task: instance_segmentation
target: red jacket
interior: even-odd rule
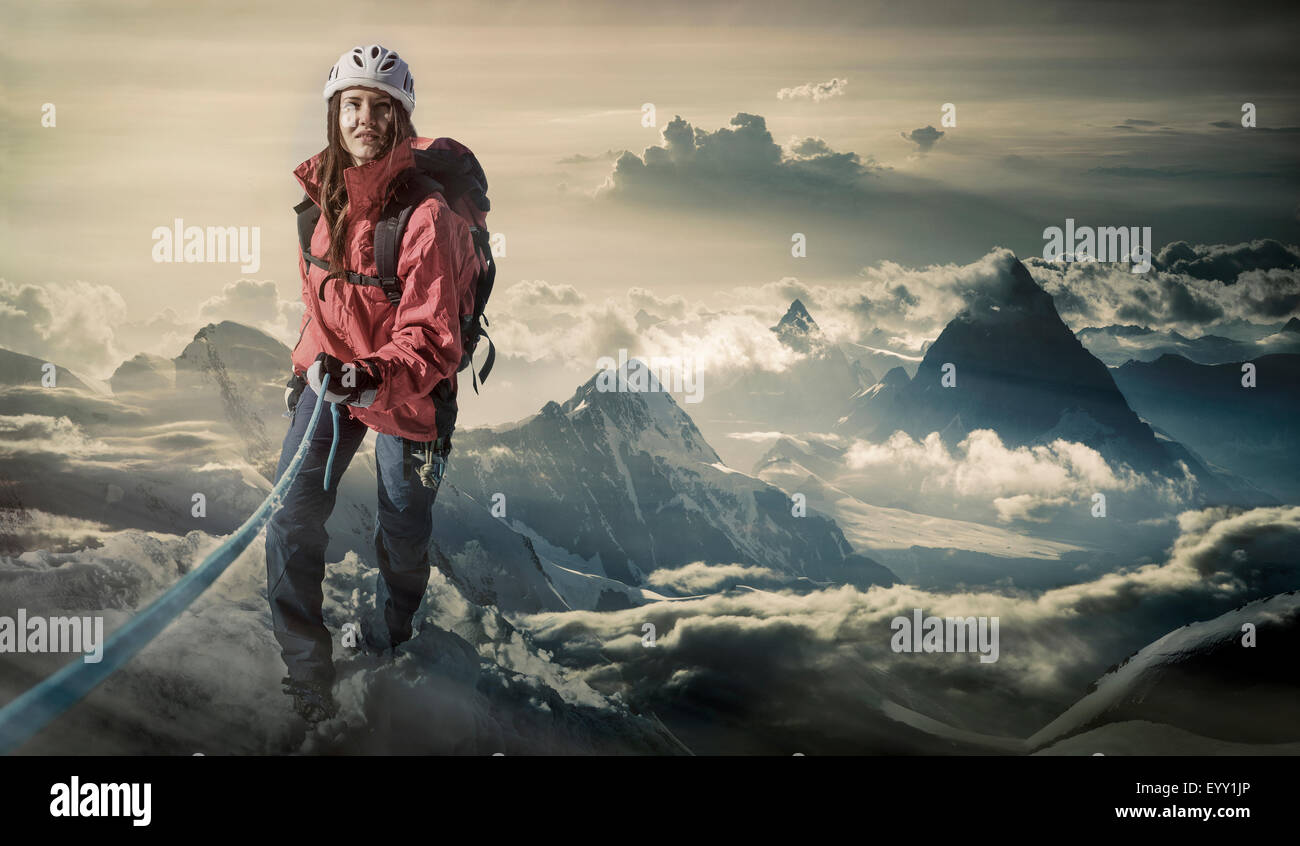
[[[396,273],[404,284],[400,304],[392,306],[380,288],[351,284],[337,277],[324,286],[325,300],[318,296],[326,271],[298,257],[305,310],[300,337],[291,357],[295,372],[303,375],[322,350],[346,363],[364,359],[377,365],[382,382],[370,407],[342,406],[370,429],[422,442],[436,439],[435,407],[429,392],[442,378],[454,378],[462,356],[459,315],[473,310],[473,282],[480,265],[467,221],[451,211],[440,193],[434,193],[413,210],[400,250]],[[411,148],[426,149],[434,141],[418,137],[395,147],[387,156],[343,171],[350,205],[347,214],[346,269],[366,275],[377,275],[372,236],[394,177],[414,164]],[[324,151],[295,168],[294,173],[310,198],[320,205],[319,167]],[[323,213],[311,238],[311,254],[323,258],[328,255],[329,230]]]

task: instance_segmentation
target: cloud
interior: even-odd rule
[[[785,433],[778,431],[755,431],[751,432],[731,432],[727,433],[727,437],[738,440],[760,443],[774,442],[786,436]]]
[[[666,199],[701,195],[702,182],[738,194],[778,192],[824,197],[826,192],[841,194],[859,191],[877,167],[871,158],[864,162],[857,153],[835,153],[819,139],[806,139],[787,155],[773,139],[762,116],[738,112],[727,126],[711,132],[693,126],[678,115],[662,129],[663,145],[646,147],[641,158],[628,151],[619,157],[607,182],[598,191],[598,196],[625,195]]]
[[[583,303],[586,298],[572,286],[567,284],[552,284],[542,280],[524,280],[507,288],[498,294],[499,300],[509,309],[524,309],[538,307],[572,306]]]
[[[1193,324],[1205,324],[1215,322],[1224,316],[1224,309],[1211,299],[1200,295],[1182,279],[1158,274],[1153,280],[1156,285],[1146,288],[1135,288],[1129,292],[1132,299],[1118,308],[1114,315],[1119,322]]]
[[[1133,274],[1125,264],[1090,262],[1057,263],[1030,256],[1024,263],[1038,283],[1052,295],[1060,315],[1074,329],[1115,324],[1139,324],[1150,328],[1178,330],[1194,337],[1212,333],[1217,324],[1238,320],[1270,324],[1300,311],[1300,269],[1285,268],[1292,247],[1268,247],[1265,243],[1206,246],[1176,242],[1157,251],[1156,268],[1144,274]]]
[[[848,272],[861,260],[861,233],[871,232],[872,253],[915,262],[962,259],[980,254],[999,241],[989,233],[1033,233],[1041,231],[1043,217],[1026,191],[1042,193],[1042,181],[1013,180],[993,195],[959,187],[952,182],[882,165],[871,154],[839,150],[816,136],[795,139],[783,147],[775,141],[764,116],[741,112],[716,131],[694,126],[679,115],[661,126],[662,142],[637,153],[624,153],[592,195],[594,200],[631,213],[650,205],[669,212],[658,221],[664,231],[698,230],[705,216],[722,241],[752,243],[755,237],[771,238],[773,231],[818,232],[818,258],[829,271]],[[927,132],[919,132],[917,142],[927,142]]]
[[[783,88],[778,91],[776,97],[780,100],[809,99],[815,102],[820,102],[843,94],[848,83],[847,79],[833,78],[829,81],[817,83],[807,83],[799,86]]]
[[[900,133],[903,138],[916,144],[920,152],[928,152],[945,134],[942,130],[937,130],[932,126],[928,125],[925,127],[916,129],[908,133]]]
[[[114,329],[118,346],[128,353],[147,353],[169,358],[179,354],[192,339],[202,323],[196,319],[184,319],[171,308],[166,309],[145,320],[123,322]]]
[[[630,307],[645,311],[658,318],[663,319],[668,318],[681,319],[686,316],[688,305],[684,297],[676,295],[665,298],[661,298],[649,289],[638,287],[628,289],[627,296]]]
[[[588,155],[577,153],[558,159],[557,163],[562,165],[573,164],[582,164],[596,162],[613,161],[626,151],[609,149],[603,153]]]
[[[114,451],[95,439],[87,437],[84,431],[67,417],[52,417],[34,414],[0,416],[0,440],[7,451],[38,453],[48,452],[103,457]]]
[[[790,581],[785,575],[766,567],[737,564],[721,565],[695,562],[675,569],[661,569],[653,571],[646,582],[653,587],[669,589],[684,594],[695,594],[707,592],[714,592],[740,584],[780,585]]]
[[[1124,465],[1111,465],[1095,448],[1059,438],[1045,444],[1008,448],[993,430],[975,430],[950,449],[936,431],[916,439],[899,430],[883,442],[854,440],[844,449],[844,475],[826,480],[869,502],[899,502],[925,513],[937,504],[963,518],[1008,523],[1017,521],[1042,522],[1085,509],[1094,494],[1103,492],[1114,501],[1117,494],[1129,494],[1125,501],[1179,507],[1192,495],[1191,481],[1147,477]]]
[[[662,296],[647,288],[631,287],[624,296],[591,301],[580,296],[571,286],[539,282],[523,282],[509,288],[493,313],[492,334],[499,348],[530,361],[546,360],[556,365],[580,364],[585,373],[601,356],[616,356],[622,348],[632,357],[671,356],[687,358],[711,380],[740,368],[761,367],[771,370],[783,370],[798,357],[769,330],[788,304],[772,303],[768,308],[745,308],[717,312],[693,305],[680,295]]]
[[[219,293],[199,305],[199,319],[203,322],[235,321],[261,330],[291,347],[297,342],[305,306],[301,299],[281,300],[274,282],[240,279],[225,285]]]
[[[54,362],[75,372],[104,379],[122,358],[123,353],[115,339],[113,326],[126,318],[127,306],[120,294],[110,286],[78,281],[56,285],[18,284],[0,278],[0,336],[6,349]]]
[[[1193,245],[1181,240],[1168,244],[1157,253],[1154,264],[1156,268],[1170,272],[1231,284],[1245,271],[1283,269],[1292,270],[1300,268],[1300,248],[1270,239],[1263,239],[1234,245]]]
[[[833,153],[827,142],[819,137],[808,136],[803,138],[792,138],[786,149],[788,155],[797,158],[811,158],[823,155],[829,155]]]

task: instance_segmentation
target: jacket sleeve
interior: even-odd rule
[[[443,202],[425,202],[413,215],[398,263],[398,277],[404,280],[403,294],[395,315],[391,340],[373,353],[358,360],[376,368],[380,376],[380,385],[370,408],[377,410],[396,408],[429,393],[439,381],[456,373],[461,359],[459,304],[474,254],[468,223],[448,209]]]
[[[308,323],[311,318],[311,313],[309,309],[304,308],[304,313],[300,322],[300,330],[295,344],[291,351],[291,361],[294,354],[301,345],[305,336]]]
[[[291,370],[296,374],[302,375],[306,370],[298,364],[299,350],[307,336],[307,328],[313,317],[310,303],[306,300],[307,280],[306,263],[299,249],[298,258],[301,285],[300,290],[304,304],[304,313],[300,325],[300,330],[295,344],[291,351],[290,362]]]

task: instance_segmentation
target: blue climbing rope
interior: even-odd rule
[[[258,535],[278,500],[293,482],[304,460],[323,405],[323,396],[330,377],[325,375],[310,422],[291,462],[264,502],[232,535],[161,596],[111,635],[104,644],[102,661],[88,664],[80,657],[40,682],[0,710],[0,754],[9,754],[76,703],[144,648],[225,571],[245,550]]]
[[[323,484],[323,490],[328,491],[332,472],[332,468],[339,439],[339,420],[338,403],[331,403],[330,405],[332,418],[333,432],[331,445],[327,461]],[[325,391],[324,382],[322,384],[322,393]]]

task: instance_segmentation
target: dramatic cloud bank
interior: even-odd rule
[[[738,112],[727,126],[711,132],[691,125],[678,114],[663,128],[663,145],[648,146],[640,157],[628,151],[618,158],[611,176],[596,196],[627,196],[664,199],[680,196],[684,200],[701,196],[699,180],[704,180],[726,193],[759,194],[766,192],[793,193],[811,197],[840,196],[860,192],[867,178],[878,168],[869,156],[865,162],[856,152],[835,153],[820,139],[798,140],[788,156],[774,140],[762,116]]]
[[[706,299],[661,295],[646,287],[633,287],[624,295],[595,300],[568,284],[529,279],[501,289],[493,298],[493,336],[502,350],[519,361],[589,373],[599,356],[616,356],[621,347],[634,356],[690,357],[704,374],[706,393],[747,371],[785,372],[806,355],[783,345],[771,330],[796,297],[806,306],[827,341],[844,344],[851,357],[891,353],[895,364],[914,364],[962,307],[977,300],[1002,301],[1010,288],[1013,253],[999,247],[973,263],[910,267],[886,261],[862,269],[856,277],[833,285],[812,284],[789,276],[753,286],[742,286]],[[1242,338],[1250,345],[1273,334],[1289,315],[1300,314],[1300,271],[1277,267],[1255,267],[1242,271],[1231,284],[1167,270],[1132,275],[1125,264],[1053,263],[1031,256],[1023,261],[1033,277],[1052,297],[1063,320],[1076,331],[1089,327],[1138,324],[1160,332],[1180,332],[1192,339],[1218,333]],[[891,364],[883,358],[870,364],[878,379]]]
[[[1296,583],[1296,566],[1289,552],[1300,539],[1300,507],[1245,510],[1217,508],[1180,514],[1178,537],[1164,561],[1107,574],[1089,581],[1034,594],[926,591],[905,585],[861,591],[845,587],[800,594],[760,590],[734,591],[695,600],[664,602],[619,612],[534,615],[526,621],[535,638],[568,666],[587,665],[586,677],[597,689],[616,689],[660,714],[679,706],[715,727],[744,719],[752,735],[771,736],[774,750],[783,742],[810,744],[784,751],[845,751],[855,744],[881,743],[901,726],[878,715],[891,702],[960,728],[1024,738],[1056,715],[1110,665],[1189,619],[1208,619],[1240,603]],[[996,663],[981,663],[969,653],[907,654],[890,650],[891,620],[919,608],[936,616],[999,616],[1001,653]],[[640,634],[645,621],[656,625],[656,645],[647,649]]]
[[[1193,483],[1189,477],[1178,482],[1144,477],[1126,466],[1112,466],[1092,447],[1060,439],[1044,445],[1007,448],[992,430],[976,430],[950,450],[935,432],[919,440],[897,431],[885,442],[854,441],[844,455],[851,478],[843,480],[856,493],[866,494],[868,501],[898,501],[908,499],[941,498],[962,500],[961,516],[977,519],[993,517],[1002,524],[1014,521],[1047,522],[1046,513],[1069,508],[1085,510],[1094,494],[1142,491],[1146,501],[1176,507],[1191,495]]]

